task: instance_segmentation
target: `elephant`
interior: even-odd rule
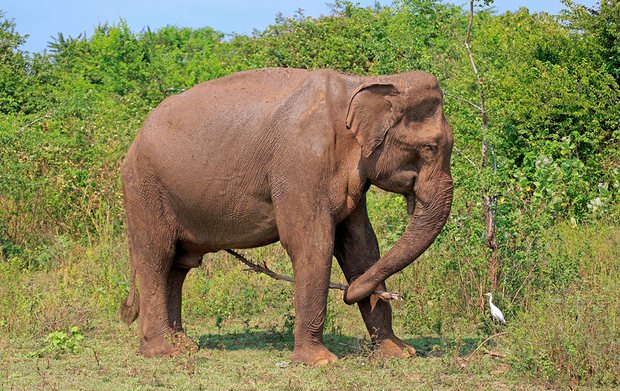
[[[139,317],[140,351],[144,356],[172,356],[195,346],[185,333],[181,321],[182,287],[189,270],[201,265],[204,254],[222,250],[255,248],[280,241],[293,263],[295,325],[291,361],[313,366],[334,363],[338,358],[323,345],[323,330],[332,260],[336,258],[349,285],[343,296],[347,305],[357,303],[377,355],[388,357],[412,357],[416,351],[393,334],[391,305],[372,294],[377,289],[386,291],[385,280],[417,259],[434,241],[448,219],[452,203],[453,185],[449,168],[454,136],[443,111],[443,94],[435,75],[419,71],[381,76],[355,76],[328,69],[312,70],[284,68],[267,68],[240,72],[199,84],[165,100],[149,113],[130,147],[121,168],[131,273],[129,293],[121,305],[121,317],[128,325]],[[377,238],[369,221],[366,198],[370,185],[405,196],[409,221],[405,231],[389,251],[380,257]]]

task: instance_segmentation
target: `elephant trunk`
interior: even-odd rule
[[[453,185],[452,180],[449,171],[440,171],[435,174],[421,172],[416,185],[416,194],[415,207],[408,225],[402,236],[387,253],[363,274],[352,282],[345,293],[344,301],[348,304],[353,304],[367,297],[375,290],[377,286],[394,273],[398,272],[418,258],[434,241],[442,229],[449,215],[451,207],[453,194]]]

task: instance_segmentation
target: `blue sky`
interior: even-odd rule
[[[5,18],[14,19],[20,34],[28,34],[29,38],[22,49],[32,52],[42,51],[53,36],[60,32],[67,36],[76,36],[83,32],[89,37],[97,25],[107,22],[116,23],[122,17],[136,33],[146,26],[156,29],[168,25],[194,28],[208,26],[224,33],[249,34],[255,28],[261,30],[273,22],[276,14],[280,12],[287,16],[293,15],[297,9],[301,8],[307,16],[317,16],[330,13],[328,4],[334,0],[310,0],[288,1],[264,0],[72,0],[3,0],[0,9],[5,12]],[[494,6],[498,12],[513,11],[524,5],[533,12],[545,11],[556,14],[564,7],[560,0],[495,0]],[[578,3],[592,7],[599,2],[595,0],[577,0]],[[363,6],[373,6],[375,0],[357,0]],[[449,0],[459,6],[469,2],[465,0]],[[380,0],[381,5],[391,4],[391,0]]]

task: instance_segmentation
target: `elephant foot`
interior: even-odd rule
[[[335,355],[322,345],[318,345],[310,348],[304,347],[295,348],[291,357],[291,360],[296,363],[299,363],[311,366],[321,366],[336,362],[338,359]]]
[[[408,358],[416,356],[416,350],[395,336],[392,336],[375,342],[375,345],[373,353],[375,356],[383,358]]]
[[[140,353],[146,357],[170,357],[185,353],[192,353],[197,351],[197,344],[189,338],[184,332],[174,332],[166,336],[150,340],[146,338],[142,338],[140,346]]]

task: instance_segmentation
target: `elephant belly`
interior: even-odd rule
[[[240,196],[239,202],[223,207],[216,202],[211,205],[205,205],[201,208],[194,208],[179,215],[180,231],[179,240],[180,244],[186,251],[198,253],[214,252],[225,249],[235,249],[259,247],[276,242],[279,238],[272,206],[265,202],[259,203],[254,200],[245,200]]]

